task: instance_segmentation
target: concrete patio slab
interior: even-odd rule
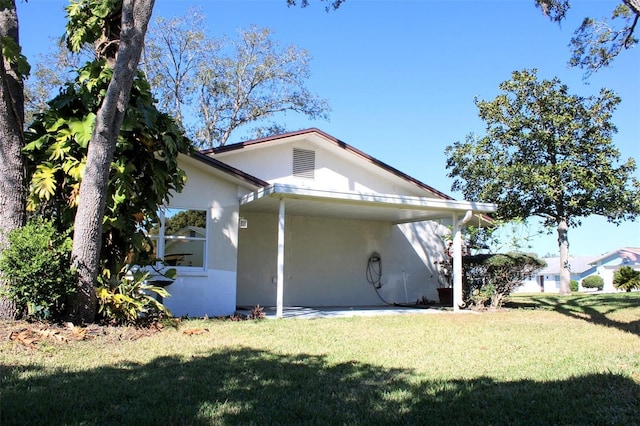
[[[392,305],[388,306],[367,306],[345,307],[304,307],[288,306],[283,308],[283,319],[290,319],[295,318],[302,319],[331,318],[362,316],[403,315],[414,314],[433,314],[454,313],[451,307],[430,306],[411,306]],[[267,319],[276,319],[276,307],[263,307]],[[238,307],[237,314],[247,315],[251,312],[251,308],[247,307]],[[469,313],[469,311],[464,310],[459,313]]]

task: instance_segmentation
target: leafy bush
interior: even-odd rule
[[[582,280],[582,286],[586,288],[596,288],[601,291],[604,285],[604,281],[603,278],[597,275],[592,275],[587,277]]]
[[[118,324],[138,324],[145,321],[154,320],[164,315],[171,315],[170,310],[157,298],[170,296],[165,288],[149,284],[150,272],[145,270],[134,270],[124,267],[117,276],[112,278],[106,269],[101,279],[102,285],[95,289],[98,301],[98,313],[108,322]],[[171,269],[163,274],[167,279],[173,279],[176,274],[176,269]]]
[[[632,267],[628,266],[623,266],[614,272],[613,284],[616,289],[624,290],[628,292],[634,289],[640,289],[640,271],[635,271]]]
[[[577,280],[571,280],[570,283],[570,288],[571,292],[577,292],[579,289],[579,284]]]
[[[72,241],[67,234],[60,234],[51,221],[36,219],[28,223],[23,227],[8,233],[9,247],[2,251],[0,258],[0,273],[4,279],[8,281],[5,295],[15,303],[20,316],[31,318],[56,320],[61,318],[68,303],[76,290],[76,274],[70,270],[70,256],[72,245]]]
[[[469,299],[472,305],[477,308],[484,307],[489,302],[491,302],[491,299],[496,292],[496,289],[494,285],[490,283],[484,283],[483,285],[470,291]]]
[[[463,275],[464,298],[465,302],[476,307],[485,307],[488,303],[491,308],[497,308],[501,306],[505,298],[528,277],[546,265],[544,261],[532,255],[515,252],[504,254],[481,254],[463,257]]]

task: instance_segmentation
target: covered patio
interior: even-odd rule
[[[252,212],[272,214],[277,215],[277,253],[274,279],[276,286],[275,318],[284,318],[286,312],[290,318],[297,311],[301,316],[310,313],[303,309],[298,311],[285,310],[284,297],[285,267],[285,245],[287,230],[285,226],[286,215],[299,216],[310,216],[383,222],[395,225],[416,222],[439,220],[450,221],[452,225],[453,241],[452,253],[453,261],[453,310],[457,312],[462,304],[462,239],[461,230],[472,217],[477,217],[480,223],[486,225],[491,220],[484,215],[496,212],[496,205],[487,203],[479,203],[431,197],[406,196],[402,195],[331,191],[306,188],[296,186],[274,183],[242,197],[240,203],[240,214]],[[321,312],[333,313],[350,311],[343,307],[338,310],[327,310],[323,308]],[[351,310],[369,312],[373,310],[356,307]],[[397,312],[400,308],[391,310]],[[411,308],[403,308],[419,311]]]

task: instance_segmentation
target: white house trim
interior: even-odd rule
[[[475,214],[485,214],[494,213],[498,207],[494,204],[452,200],[390,194],[346,192],[313,189],[284,184],[274,183],[242,196],[240,206],[254,205],[256,210],[265,211],[275,211],[281,198],[300,201],[297,206],[296,213],[317,216],[325,214],[338,217],[349,217],[388,221],[396,224],[450,217],[452,212],[465,213],[470,210]],[[321,213],[314,213],[314,209],[319,207],[318,202],[329,203],[323,209]]]

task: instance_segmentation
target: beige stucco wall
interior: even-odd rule
[[[438,274],[433,262],[442,257],[442,246],[439,238],[433,232],[444,232],[445,228],[433,222],[418,223],[397,226],[390,223],[287,215],[285,226],[284,306],[351,306],[384,304],[366,277],[368,258],[374,252],[380,253],[382,261],[382,286],[379,290],[380,296],[390,303],[413,303],[424,296],[431,300],[437,300]],[[248,221],[248,228],[240,230],[239,240],[237,301],[239,306],[275,306],[276,299],[277,216],[272,214],[242,213]]]

